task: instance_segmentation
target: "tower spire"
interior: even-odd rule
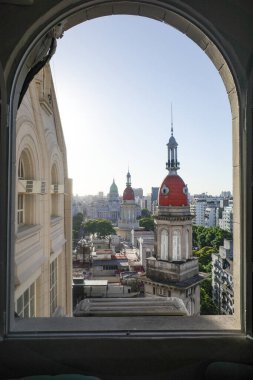
[[[128,165],[127,179],[126,185],[127,187],[131,186],[131,176],[129,171],[129,167]]]
[[[166,164],[166,168],[169,172],[169,174],[177,174],[177,170],[180,169],[180,164],[177,160],[177,147],[178,145],[175,138],[173,134],[174,132],[173,120],[173,116],[172,103],[171,104],[171,135],[169,141],[167,145],[168,149],[168,160]]]
[[[171,105],[171,136],[173,136],[173,115],[172,102]]]

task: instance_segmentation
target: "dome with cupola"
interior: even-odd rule
[[[173,121],[171,124],[171,135],[169,141],[167,145],[168,149],[168,160],[166,164],[166,168],[169,173],[165,178],[162,183],[159,190],[158,199],[158,206],[171,206],[175,207],[184,206],[189,206],[188,195],[188,190],[187,186],[181,177],[176,173],[180,168],[180,164],[178,160],[177,149],[178,145],[174,136],[173,135]]]
[[[131,176],[128,170],[127,177],[126,187],[123,193],[123,201],[134,201],[135,199],[134,191],[133,190],[131,186]]]
[[[118,188],[116,184],[114,179],[113,178],[113,182],[111,186],[110,187],[110,194],[118,194]]]
[[[188,195],[187,197],[188,191],[187,186],[179,175],[175,174],[170,174],[165,177],[165,178],[162,183],[159,190],[158,201],[159,206],[188,206],[189,204],[188,199]]]

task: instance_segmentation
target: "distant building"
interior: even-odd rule
[[[224,245],[219,247],[219,253],[212,254],[212,277],[213,299],[219,310],[219,314],[225,314],[229,315],[234,313],[234,295],[233,272],[233,244],[232,240],[224,239]]]
[[[148,196],[144,196],[141,200],[141,201],[140,205],[141,209],[146,209],[150,211],[151,213],[152,211],[151,196],[152,195],[146,195]]]
[[[97,197],[93,197],[92,201],[87,204],[85,208],[87,218],[92,219],[105,219],[110,221],[114,224],[117,225],[120,213],[120,200],[116,183],[115,184],[114,178],[107,197],[104,197],[103,192],[100,192]]]
[[[135,197],[133,189],[131,186],[131,176],[128,170],[127,177],[126,187],[124,191],[120,211],[120,218],[118,223],[118,227],[117,234],[123,238],[127,240],[131,241],[131,231],[139,227],[139,223],[137,219],[137,214],[138,206],[135,201]]]
[[[143,197],[143,189],[141,188],[133,188],[134,193],[135,197],[135,198],[139,198],[142,199]]]
[[[205,226],[209,227],[213,227],[216,226],[216,208],[214,207],[207,207],[205,211]]]
[[[219,227],[232,233],[233,231],[233,206],[226,206],[222,212],[222,216],[219,220]]]
[[[83,215],[84,209],[84,204],[80,197],[77,195],[72,197],[72,216],[74,216],[78,214],[78,213],[82,213]]]
[[[229,226],[228,215],[224,214],[222,217],[224,211],[226,206],[232,206],[232,199],[223,198],[220,196],[212,196],[204,193],[202,194],[196,194],[190,197],[190,206],[191,214],[194,215],[193,224],[201,226],[211,227],[215,226],[219,226],[223,229],[229,230]],[[230,192],[225,192],[228,193],[230,194]]]
[[[119,197],[118,188],[113,178],[113,182],[110,188],[110,190],[107,198],[108,198],[109,218],[109,219],[113,224],[117,225],[120,213],[120,201]]]
[[[151,190],[151,204],[152,212],[154,215],[157,206],[158,204],[158,197],[159,187],[152,187]]]
[[[201,226],[205,226],[205,220],[206,204],[206,200],[204,199],[195,199],[193,203],[190,206],[190,210],[192,215],[194,215],[193,221],[193,225],[194,224]]]

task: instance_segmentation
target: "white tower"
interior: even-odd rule
[[[198,259],[192,256],[192,216],[190,212],[190,208],[187,195],[187,187],[183,180],[177,173],[179,166],[177,154],[177,149],[178,145],[173,134],[173,123],[171,120],[171,135],[167,145],[168,149],[168,160],[166,164],[166,168],[169,173],[163,181],[159,190],[158,199],[158,211],[155,217],[155,252],[156,258],[147,258],[147,274],[145,286],[145,292],[153,295],[177,297],[182,299],[190,315],[198,315],[200,312],[200,291],[199,284],[203,279],[199,274]]]

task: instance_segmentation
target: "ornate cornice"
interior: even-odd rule
[[[174,221],[172,222],[177,221],[190,221],[195,217],[192,215],[184,215],[178,216],[180,215],[175,216],[169,215],[159,215],[154,218],[157,220],[161,220]]]

